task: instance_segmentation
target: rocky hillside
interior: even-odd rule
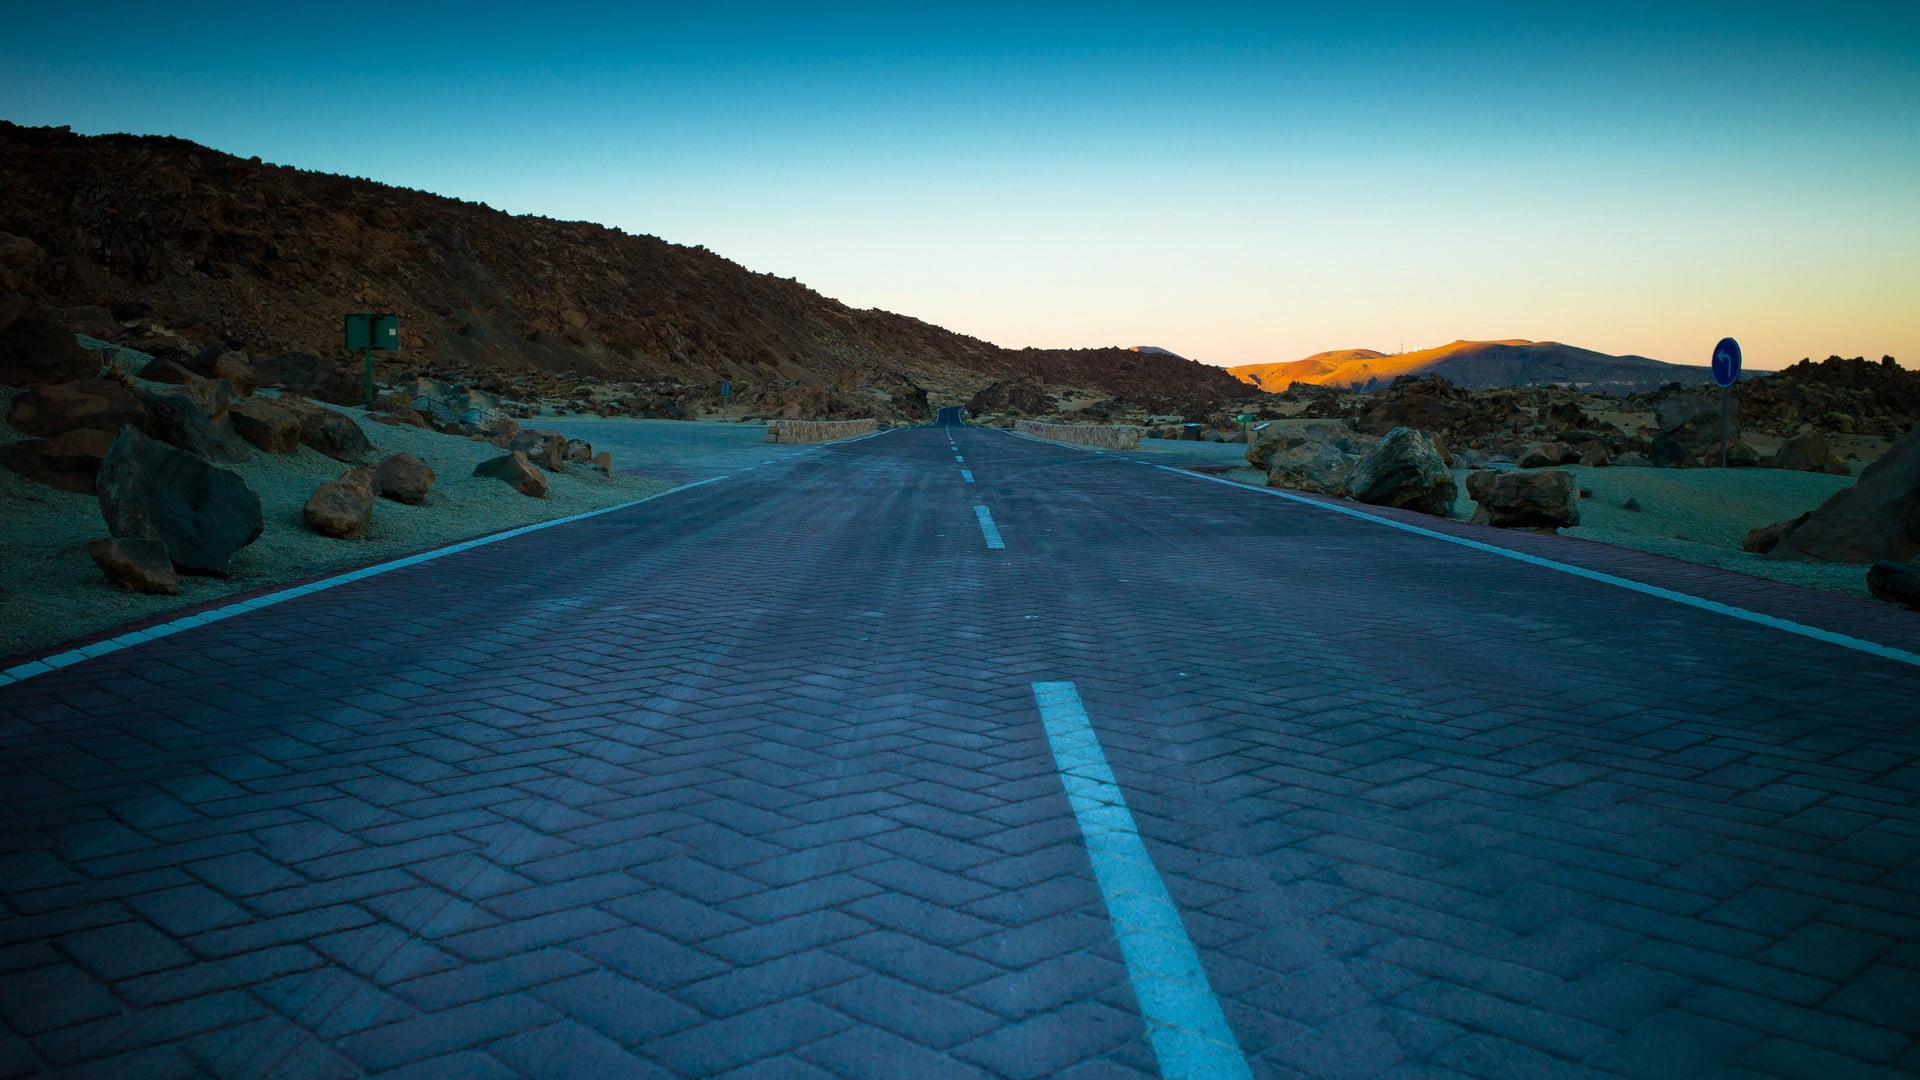
[[[1239,379],[1270,392],[1282,392],[1296,382],[1364,390],[1382,386],[1403,375],[1438,374],[1457,385],[1475,389],[1499,386],[1566,385],[1596,392],[1629,393],[1651,390],[1670,382],[1696,383],[1711,380],[1709,367],[1678,365],[1638,356],[1616,356],[1554,342],[1513,341],[1459,341],[1435,348],[1390,356],[1370,349],[1338,350],[1287,363],[1247,365],[1227,369]]]
[[[260,359],[290,352],[340,358],[340,316],[355,310],[393,311],[402,317],[403,351],[384,360],[383,380],[411,372],[562,372],[606,382],[647,382],[698,399],[729,378],[744,395],[809,387],[859,403],[870,397],[910,416],[929,393],[936,403],[960,401],[993,381],[1017,379],[1117,396],[1194,400],[1233,398],[1245,389],[1223,370],[1169,355],[1122,350],[1009,350],[901,315],[852,309],[789,279],[754,273],[701,247],[685,247],[592,224],[506,214],[482,204],[234,157],[174,138],[115,135],[94,137],[0,122],[0,246],[10,252],[14,309],[105,308],[113,324],[161,326],[193,346],[224,345]],[[103,321],[95,310],[74,327],[92,334]]]

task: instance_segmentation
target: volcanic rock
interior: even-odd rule
[[[1402,426],[1427,432],[1464,434],[1473,428],[1476,417],[1474,403],[1468,391],[1436,375],[1397,378],[1384,390],[1373,396],[1355,425],[1360,431],[1375,435],[1386,435],[1395,427]]]
[[[27,434],[49,436],[83,428],[114,432],[126,424],[143,425],[147,419],[146,411],[133,391],[120,382],[101,378],[85,378],[70,382],[53,384],[26,391],[15,398],[8,421],[15,429]]]
[[[156,538],[164,542],[174,565],[185,571],[224,576],[235,553],[258,538],[264,526],[259,499],[238,474],[212,466],[201,457],[170,447],[130,426],[120,429],[102,463],[96,480],[102,513],[113,536],[120,538]]]
[[[1781,540],[1768,555],[1770,559],[1865,563],[1887,560],[1910,563],[1920,552],[1920,426],[1914,427],[1894,443],[1881,458],[1866,467],[1852,486],[1838,491]]]
[[[1267,486],[1344,497],[1348,492],[1348,481],[1358,457],[1343,452],[1332,443],[1303,442],[1267,456]]]
[[[184,385],[201,376],[179,361],[166,358],[155,358],[143,366],[138,373],[140,378],[149,382],[157,382],[178,385]]]
[[[1350,496],[1365,503],[1405,508],[1442,516],[1450,515],[1457,493],[1455,480],[1428,434],[1411,428],[1397,427],[1388,432],[1355,466],[1347,481]]]
[[[357,422],[340,412],[305,400],[297,395],[283,395],[278,404],[294,412],[300,422],[300,443],[343,463],[355,463],[374,449]]]
[[[1721,400],[1716,396],[1693,394],[1679,394],[1660,400],[1655,407],[1657,427],[1652,456],[1656,464],[1665,465],[1667,459],[1681,465],[1688,461],[1717,463],[1721,436]],[[1738,398],[1733,398],[1729,405],[1727,437],[1730,442],[1739,438],[1741,433],[1741,410]],[[1684,447],[1685,455],[1676,454],[1670,449],[1662,451],[1662,440]]]
[[[46,251],[31,239],[8,233],[0,233],[0,291],[9,292],[24,290],[33,282],[34,278],[46,261]]]
[[[111,537],[91,540],[88,546],[89,554],[112,584],[122,589],[151,594],[174,594],[178,592],[179,579],[164,542],[158,539],[143,537]]]
[[[1870,593],[1879,600],[1902,604],[1910,608],[1920,609],[1920,567],[1910,563],[1883,560],[1873,564],[1868,571],[1866,580]]]
[[[592,467],[604,474],[610,475],[612,471],[612,460],[610,452],[602,451],[593,456],[591,460]]]
[[[587,441],[578,439],[566,439],[564,446],[564,457],[566,461],[585,464],[592,460],[593,454],[591,446]]]
[[[395,393],[406,398],[404,405],[443,425],[487,425],[501,419],[501,401],[497,395],[478,389],[428,377],[417,377],[399,386]]]
[[[1478,471],[1466,475],[1467,494],[1477,503],[1473,522],[1509,528],[1554,528],[1578,525],[1580,517],[1573,474],[1561,471],[1507,472]]]
[[[334,480],[319,485],[304,505],[303,517],[308,528],[321,535],[344,539],[356,539],[364,537],[370,526],[375,497],[375,472],[364,466],[356,466]]]
[[[996,381],[976,392],[965,405],[967,415],[974,416],[1003,413],[1014,413],[1032,416],[1052,412],[1055,408],[1054,400],[1037,382],[1022,380]]]
[[[1791,470],[1820,472],[1835,475],[1850,475],[1850,469],[1838,459],[1825,437],[1811,425],[1803,425],[1795,435],[1784,442],[1768,462],[1772,467]]]
[[[119,335],[120,325],[109,309],[99,305],[80,305],[61,309],[58,320],[71,331],[105,342],[114,342]]]
[[[1556,442],[1552,442],[1529,448],[1521,455],[1517,463],[1520,468],[1528,469],[1557,466],[1566,462],[1572,454],[1568,447]]]
[[[376,480],[380,495],[391,500],[409,504],[419,504],[424,501],[436,476],[435,471],[408,453],[397,453],[381,459],[376,468]]]
[[[55,322],[36,316],[23,316],[0,329],[0,385],[20,387],[72,381],[99,376],[101,368],[100,355],[81,348],[72,332]]]
[[[548,483],[544,475],[529,462],[525,453],[520,451],[514,451],[508,454],[482,462],[474,470],[473,475],[500,479],[506,481],[522,494],[532,497],[542,497],[547,493]]]
[[[1604,467],[1612,464],[1611,452],[1605,444],[1598,440],[1589,440],[1573,448],[1574,452],[1578,455],[1577,463],[1584,467]]]
[[[262,451],[275,454],[294,453],[300,445],[302,428],[300,418],[291,410],[265,398],[247,397],[233,402],[228,409],[234,428],[241,437]]]
[[[246,460],[247,452],[233,425],[224,381],[217,381],[217,388],[207,391],[206,398],[217,407],[218,424],[189,390],[173,391],[147,390],[142,399],[149,418],[145,429],[154,436],[175,447],[198,455],[212,462],[237,463]]]
[[[1726,465],[1730,468],[1742,468],[1755,467],[1762,464],[1762,460],[1758,452],[1748,444],[1742,441],[1734,441],[1726,449]]]
[[[534,429],[527,429],[513,436],[506,445],[508,449],[524,453],[530,462],[552,472],[563,471],[566,460],[567,439],[556,432]]]
[[[1809,517],[1810,513],[1804,513],[1793,519],[1773,523],[1754,528],[1747,533],[1742,543],[1742,550],[1753,554],[1765,554],[1773,550],[1789,531],[1797,527]]]
[[[1647,454],[1648,463],[1655,467],[1670,468],[1684,468],[1699,467],[1700,463],[1692,450],[1676,436],[1669,434],[1660,434],[1653,439]]]
[[[78,428],[43,439],[35,439],[0,447],[0,464],[29,480],[62,490],[83,494],[96,494],[96,475],[114,440],[114,433],[91,428]]]
[[[308,395],[333,404],[356,405],[365,402],[364,373],[358,361],[322,358],[306,352],[287,352],[270,359],[251,361],[259,386],[274,386]]]

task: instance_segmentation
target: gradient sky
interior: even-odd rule
[[[1414,349],[1460,338],[1528,337],[1696,364],[1728,333],[1741,339],[1751,368],[1773,368],[1805,356],[1891,354],[1920,367],[1920,3],[1560,5],[971,5],[951,11],[900,5],[624,5],[350,4],[313,7],[69,3],[17,5],[0,40],[0,116],[21,123],[180,136],[229,152],[703,245],[752,269],[794,278],[854,306],[894,310],[1013,347],[1155,343],[1218,365],[1285,360],[1332,348]]]

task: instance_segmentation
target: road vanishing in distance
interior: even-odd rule
[[[831,445],[615,511],[340,584],[1,686],[0,1076],[91,1069],[122,1076],[1189,1076],[1193,1077],[1891,1075],[1920,1071],[1920,783],[1915,620],[1876,613],[1887,656],[1137,461],[952,423]],[[1784,619],[1812,593],[1748,583]],[[1664,561],[1622,552],[1616,574]],[[1536,553],[1570,542],[1517,536]]]

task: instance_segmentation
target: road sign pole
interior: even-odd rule
[[[363,347],[364,392],[367,405],[371,406],[374,401],[374,371],[370,345]]]
[[[1720,467],[1726,470],[1726,413],[1728,413],[1728,402],[1734,401],[1734,388],[1730,386],[1720,386]]]

